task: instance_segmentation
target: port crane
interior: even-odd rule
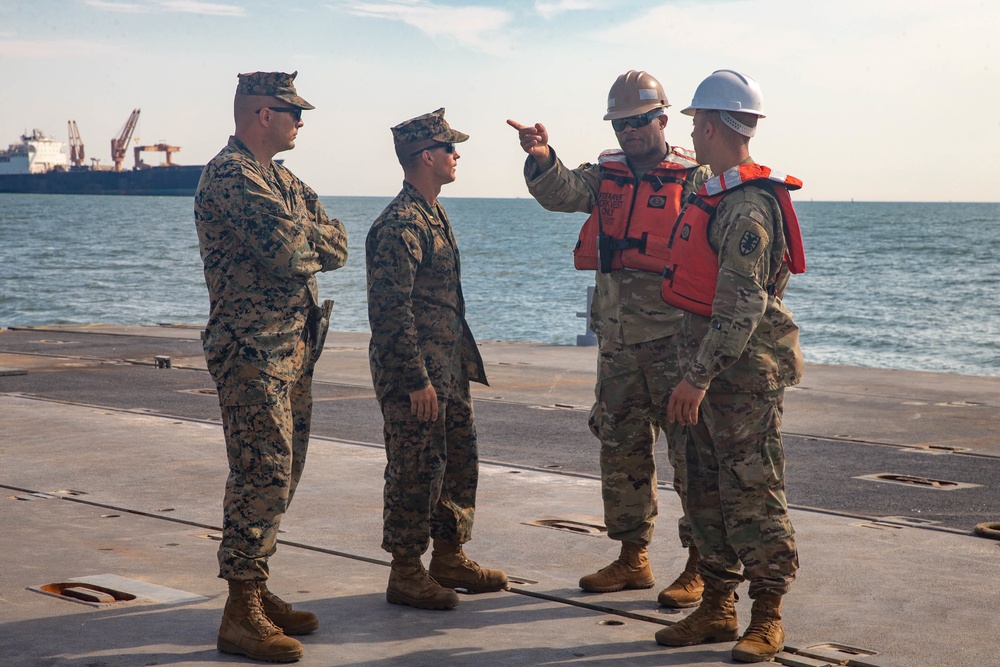
[[[134,147],[134,151],[135,169],[147,169],[152,167],[142,162],[140,156],[141,152],[163,152],[166,156],[166,166],[174,166],[172,159],[172,154],[180,150],[180,147],[169,145],[165,143],[159,143],[151,145],[140,145]]]
[[[77,125],[75,120],[68,120],[68,126],[70,153],[70,160],[73,166],[80,167],[83,165],[85,158],[84,145],[78,130]]]
[[[122,163],[125,157],[128,144],[130,142],[138,120],[140,109],[136,108],[132,112],[118,136],[119,137],[111,139],[111,154],[114,165],[114,171],[122,171]]]

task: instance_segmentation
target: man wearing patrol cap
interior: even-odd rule
[[[619,558],[599,571],[581,578],[580,587],[591,592],[609,592],[629,588],[649,588],[655,584],[647,554],[657,513],[656,470],[653,449],[660,431],[664,432],[682,512],[679,522],[680,543],[689,551],[684,571],[657,596],[661,606],[694,607],[701,599],[702,582],[696,568],[698,558],[686,516],[684,451],[667,421],[666,402],[679,377],[676,352],[680,331],[681,311],[665,305],[660,298],[661,273],[669,256],[667,240],[684,198],[695,191],[711,174],[697,164],[692,153],[667,144],[665,137],[667,99],[660,82],[644,71],[632,70],[618,77],[609,92],[606,119],[610,120],[620,148],[603,151],[597,164],[587,164],[568,170],[549,145],[544,125],[525,126],[510,120],[528,157],[523,171],[529,191],[547,210],[590,213],[580,232],[573,259],[578,270],[596,270],[596,284],[590,312],[590,327],[597,335],[600,347],[597,372],[596,399],[589,420],[591,430],[601,443],[600,460],[605,518],[609,537],[622,543]]]
[[[319,302],[315,273],[342,267],[348,254],[344,225],[328,217],[315,192],[272,158],[276,153],[294,148],[303,110],[315,108],[297,95],[293,82],[296,73],[258,72],[240,75],[234,101],[235,132],[224,149],[204,167],[195,198],[195,217],[211,311],[203,338],[207,365],[217,385],[230,470],[225,489],[223,535],[218,554],[220,577],[229,581],[229,593],[218,638],[218,650],[269,662],[291,662],[303,656],[301,643],[288,636],[315,632],[319,624],[313,613],[295,610],[267,589],[268,559],[275,551],[279,524],[290,503],[303,470],[310,432],[312,375],[326,336],[332,301]]]
[[[369,354],[374,387],[382,410],[387,463],[385,470],[383,548],[393,556],[386,596],[388,602],[426,609],[452,608],[460,602],[453,588],[462,588],[472,593],[498,591],[507,585],[504,572],[482,568],[464,554],[462,545],[471,538],[478,478],[478,454],[469,380],[487,384],[482,358],[465,318],[465,305],[461,289],[459,253],[448,217],[437,198],[443,185],[455,181],[459,155],[455,144],[466,141],[469,135],[453,130],[445,120],[443,108],[392,127],[396,155],[404,171],[403,189],[372,224],[366,242],[368,309],[372,335]],[[433,537],[433,550],[428,573],[420,559]]]
[[[749,595],[753,600],[750,624],[732,651],[732,659],[743,662],[767,662],[783,648],[781,601],[795,577],[799,562],[785,497],[784,458],[780,432],[784,388],[799,383],[803,368],[797,327],[782,300],[790,274],[806,270],[801,233],[788,191],[801,188],[801,181],[753,162],[748,147],[764,108],[760,86],[748,76],[732,70],[717,70],[698,86],[691,105],[681,113],[694,116],[692,137],[698,157],[710,165],[716,176],[705,183],[676,221],[672,258],[661,293],[665,301],[684,310],[683,376],[669,399],[669,419],[685,426],[688,470],[688,508],[706,585],[700,608],[680,622],[656,633],[658,643],[671,646],[736,640],[738,632],[733,590],[745,579],[750,581]]]

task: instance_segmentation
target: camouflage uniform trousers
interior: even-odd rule
[[[228,580],[266,580],[269,574],[268,560],[275,552],[280,520],[290,504],[304,468],[308,446],[312,409],[312,382],[316,356],[309,353],[307,335],[299,341],[297,354],[302,360],[300,373],[291,381],[282,380],[247,364],[239,363],[230,366],[217,381],[229,464],[229,471],[224,498],[223,536],[218,553],[219,577]]]
[[[678,522],[679,534],[683,547],[693,546],[690,525],[686,516],[686,467],[684,446],[677,447],[677,427],[667,420],[666,409],[670,394],[679,380],[676,335],[636,344],[627,344],[606,340],[601,341],[595,390],[596,400],[590,414],[589,425],[593,434],[601,440],[600,462],[605,519],[609,538],[648,545],[652,537],[657,510],[656,467],[653,449],[662,429],[667,443],[668,458],[673,469],[673,486],[680,500],[683,513]]]
[[[752,599],[761,593],[786,594],[798,569],[798,557],[786,503],[784,480],[784,455],[780,433],[784,393],[782,389],[767,393],[709,393],[701,404],[698,424],[687,427],[688,509],[703,575],[724,590],[734,590],[744,578],[750,581],[749,595]]]
[[[462,545],[470,539],[474,518],[479,469],[477,441],[471,399],[467,382],[451,397],[438,397],[439,415],[435,422],[421,421],[412,415],[408,396],[389,395],[381,400],[387,461],[385,469],[383,550],[406,557],[419,556],[426,551],[431,537]]]

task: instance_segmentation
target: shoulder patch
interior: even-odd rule
[[[765,226],[766,222],[766,217],[762,211],[757,208],[753,208],[747,212],[748,217],[749,217],[763,226]]]
[[[760,243],[760,236],[748,230],[744,232],[739,243],[740,252],[742,256],[746,256],[754,252],[758,247]]]

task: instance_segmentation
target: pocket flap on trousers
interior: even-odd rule
[[[272,393],[268,393],[268,385],[264,380],[256,378],[240,379],[220,386],[220,400],[223,406],[258,405],[273,404],[277,402],[277,397]]]

